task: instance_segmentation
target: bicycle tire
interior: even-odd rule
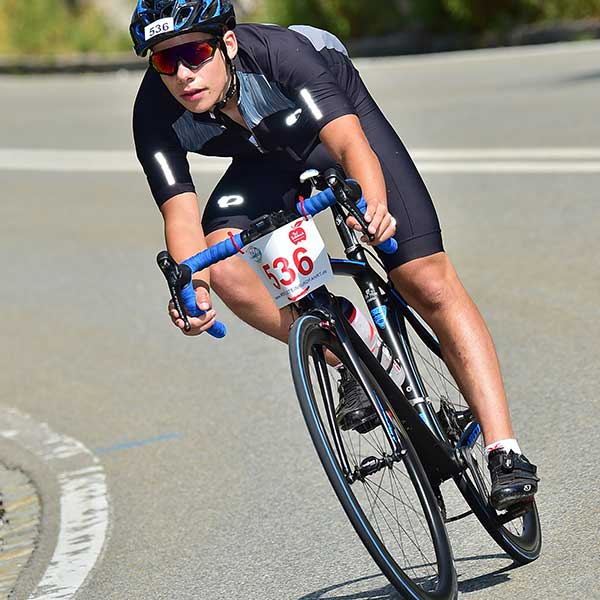
[[[489,495],[491,488],[491,480],[484,454],[484,444],[481,429],[473,418],[468,425],[471,433],[463,436],[469,440],[469,446],[461,450],[470,454],[466,470],[455,478],[455,482],[472,511],[489,534],[502,549],[518,563],[525,564],[536,560],[541,553],[542,541],[541,525],[536,503],[532,501],[529,511],[511,521],[504,523],[503,518],[508,514],[504,511],[497,511],[489,504]],[[409,344],[414,362],[436,411],[440,410],[442,396],[446,399],[457,413],[467,410],[468,406],[449,370],[441,357],[442,353],[435,335],[428,326],[412,308],[405,306],[398,309],[406,318],[398,321],[399,328]]]
[[[289,347],[292,375],[302,412],[318,455],[335,492],[355,530],[376,564],[394,587],[406,598],[413,600],[454,600],[457,596],[457,579],[448,535],[433,491],[417,455],[401,424],[392,413],[378,384],[361,362],[375,392],[382,401],[403,449],[402,456],[391,461],[387,452],[392,450],[380,440],[385,438],[381,424],[375,430],[380,437],[378,442],[375,437],[368,440],[365,434],[338,431],[341,437],[337,446],[333,429],[337,425],[330,406],[328,415],[326,404],[331,404],[331,379],[337,372],[325,363],[325,350],[329,349],[351,370],[353,365],[341,348],[335,335],[321,326],[322,318],[308,314],[298,318],[291,331]],[[371,477],[370,473],[361,480],[350,481],[342,466],[341,455],[345,451],[355,472],[364,463],[363,454],[380,452],[382,461],[387,456],[388,464]],[[379,502],[387,502],[389,506],[379,507]],[[352,442],[352,435],[359,436],[356,442]],[[367,447],[361,452],[361,442]],[[380,501],[380,495],[386,498]],[[391,527],[388,521],[394,521]]]

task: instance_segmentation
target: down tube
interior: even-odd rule
[[[327,328],[338,341],[345,356],[340,356],[341,361],[346,359],[357,377],[376,410],[381,421],[385,425],[384,430],[390,446],[401,450],[397,436],[387,416],[386,409],[381,400],[373,390],[366,372],[368,361],[374,357],[361,338],[357,335],[350,340],[349,335],[351,327],[347,322],[340,307],[338,307],[337,302],[329,300],[326,309],[321,308],[304,314],[312,315],[322,320],[325,312],[327,316],[326,321]],[[379,379],[371,372],[376,381]]]

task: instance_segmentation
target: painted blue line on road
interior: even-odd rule
[[[182,434],[176,433],[169,434],[166,434],[151,438],[118,444],[108,447],[96,449],[95,453],[99,455],[105,453],[131,449],[146,445],[180,438]]]

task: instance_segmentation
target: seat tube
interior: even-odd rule
[[[382,339],[402,368],[405,376],[401,386],[401,390],[406,399],[413,407],[421,419],[427,426],[440,440],[447,441],[446,437],[441,430],[432,405],[428,398],[427,392],[410,356],[410,351],[406,346],[405,340],[397,333],[392,321],[393,309],[390,304],[386,293],[381,291],[367,272],[357,278],[357,283],[363,294],[365,301]]]

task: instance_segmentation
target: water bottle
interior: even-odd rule
[[[347,299],[342,297],[340,300],[345,317],[386,371],[397,386],[401,389],[406,377],[403,369],[393,357],[390,351],[384,343],[372,322],[358,309]]]

